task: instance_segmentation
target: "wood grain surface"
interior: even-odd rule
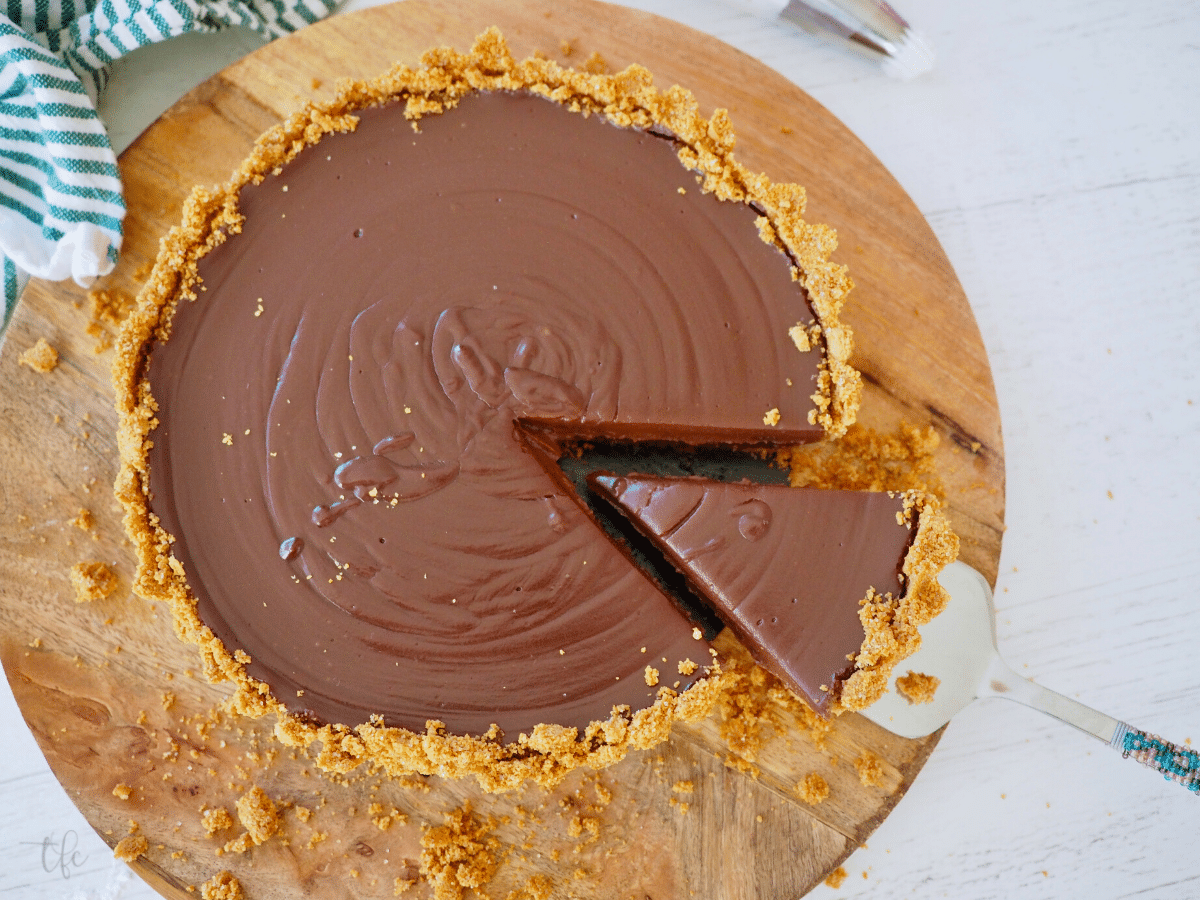
[[[4,430],[0,434],[0,505],[13,512],[0,525],[0,656],[21,710],[56,775],[91,823],[113,845],[135,820],[151,845],[136,871],[167,896],[179,897],[223,868],[235,872],[251,898],[392,896],[394,878],[414,875],[422,824],[441,824],[442,814],[469,799],[480,816],[494,815],[503,863],[488,891],[501,898],[538,872],[551,878],[557,896],[751,898],[802,895],[868,837],[915,778],[936,740],[903,741],[853,715],[841,719],[821,750],[795,728],[775,734],[757,760],[757,779],[726,765],[727,747],[714,720],[677,729],[670,743],[596,774],[577,774],[551,795],[533,789],[499,797],[481,795],[473,784],[427,779],[406,785],[363,774],[337,784],[273,743],[268,722],[235,721],[214,712],[227,692],[202,682],[195,653],[175,639],[166,612],[129,595],[133,561],[109,490],[117,466],[108,352],[96,353],[83,290],[37,283],[28,289],[0,358]],[[539,50],[570,64],[598,51],[613,69],[636,61],[652,69],[661,87],[677,82],[694,90],[703,109],[730,108],[744,163],[809,188],[809,218],[835,226],[857,285],[844,317],[856,333],[856,363],[868,383],[861,421],[884,432],[904,423],[933,425],[943,438],[937,461],[965,560],[995,579],[1003,522],[1003,458],[998,411],[986,356],[966,298],[933,234],[902,189],[854,136],[796,86],[721,42],[645,13],[589,2],[410,2],[331,19],[262,49],[188,94],[126,151],[121,161],[129,208],[122,261],[106,286],[132,292],[192,184],[223,182],[257,135],[310,97],[329,96],[338,77],[370,77],[397,60],[413,63],[430,44],[466,46],[483,27],[499,24],[519,57]],[[285,805],[281,835],[245,854],[216,854],[235,829],[209,838],[200,824],[200,807],[228,807],[254,783]],[[73,562],[108,560],[120,574],[121,588],[107,600],[76,606],[66,573]],[[42,336],[63,354],[59,367],[45,376],[17,366],[16,356]],[[832,785],[828,801],[810,808],[791,793],[796,781],[815,770]],[[867,748],[886,760],[882,787],[862,787],[850,762]],[[408,822],[381,831],[368,811],[373,802],[408,814]],[[98,527],[90,535],[68,524],[82,506],[94,512]],[[579,816],[596,819],[598,840],[571,834]],[[111,793],[118,783],[133,787],[129,801]],[[692,781],[691,793],[673,791],[678,781]],[[314,810],[303,822],[296,806]]]

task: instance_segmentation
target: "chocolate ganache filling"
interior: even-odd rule
[[[198,300],[178,304],[167,341],[153,345],[148,377],[160,410],[150,453],[151,509],[171,535],[203,621],[290,710],[319,721],[357,725],[374,716],[418,732],[435,719],[455,733],[481,734],[495,723],[511,738],[543,721],[577,727],[608,718],[614,706],[648,707],[657,695],[644,670],[652,665],[681,690],[697,677],[675,676],[680,661],[710,662],[708,648],[685,615],[607,538],[553,465],[563,439],[654,439],[696,444],[797,443],[822,434],[808,421],[821,353],[798,351],[786,331],[814,318],[785,253],[758,237],[753,208],[703,194],[668,136],[621,128],[530,94],[485,92],[412,126],[399,104],[364,109],[355,132],[327,136],[238,197],[244,226],[201,260]],[[763,425],[767,410],[779,410],[778,427]]]

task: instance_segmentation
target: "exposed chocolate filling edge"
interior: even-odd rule
[[[486,790],[503,790],[530,780],[549,786],[580,765],[599,768],[621,759],[629,749],[652,746],[667,738],[672,720],[702,718],[737,676],[714,667],[710,677],[681,694],[663,688],[654,706],[591,724],[584,734],[547,723],[511,743],[447,734],[434,722],[423,735],[375,722],[361,726],[315,725],[288,713],[266,685],[245,673],[246,654],[229,652],[199,617],[181,565],[171,554],[172,540],[150,510],[148,456],[158,410],[145,373],[150,344],[168,338],[177,302],[197,298],[197,261],[241,227],[236,198],[243,185],[259,182],[327,134],[355,130],[357,109],[404,100],[410,120],[444,112],[472,91],[519,90],[540,94],[580,114],[601,114],[618,126],[669,131],[676,142],[681,163],[702,176],[702,189],[722,199],[750,203],[759,213],[762,239],[783,248],[796,263],[794,275],[807,292],[825,351],[818,382],[815,419],[829,437],[840,437],[855,419],[861,392],[860,375],[848,365],[852,339],[837,317],[851,283],[843,267],[828,261],[836,242],[830,229],[803,221],[804,189],[794,184],[772,184],[765,175],[751,173],[732,157],[733,133],[724,109],[702,118],[692,95],[678,86],[659,92],[646,69],[636,66],[611,76],[581,73],[538,58],[515,62],[498,31],[490,29],[467,54],[444,48],[427,52],[418,71],[401,65],[373,81],[349,85],[331,102],[311,105],[263,135],[229,183],[212,191],[196,188],[184,207],[183,222],[166,236],[152,274],[119,340],[113,373],[122,464],[115,485],[138,561],[134,587],[143,598],[170,603],[178,636],[199,647],[206,675],[212,682],[231,681],[238,686],[230,705],[251,718],[275,713],[277,738],[293,747],[322,743],[317,763],[327,770],[346,773],[369,759],[391,774],[416,772],[456,777],[475,775]]]

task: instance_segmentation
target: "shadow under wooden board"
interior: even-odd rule
[[[33,283],[19,307],[0,357],[0,510],[0,656],[20,707],[56,775],[91,823],[113,845],[137,822],[150,850],[133,867],[165,896],[180,898],[224,868],[236,874],[251,900],[293,897],[391,897],[396,879],[415,876],[422,824],[441,825],[443,814],[470,799],[478,815],[495,817],[501,867],[486,891],[500,898],[544,874],[554,895],[593,898],[772,898],[800,896],[828,874],[875,829],[911,784],[937,740],[902,741],[855,715],[840,719],[821,750],[798,728],[783,726],[759,753],[757,779],[725,763],[730,750],[715,719],[676,729],[670,742],[598,773],[576,774],[552,794],[531,788],[500,797],[481,794],[473,783],[363,776],[336,783],[273,741],[270,724],[212,715],[228,691],[203,682],[196,652],[175,639],[166,611],[130,595],[133,560],[111,492],[117,461],[109,350],[97,351],[84,291],[70,285]],[[411,2],[330,19],[266,47],[192,91],[148,129],[121,158],[129,208],[122,262],[103,286],[133,293],[192,185],[223,183],[260,133],[308,99],[331,96],[337,78],[373,76],[397,60],[413,64],[426,47],[445,43],[465,49],[485,26],[500,25],[518,57],[540,51],[569,65],[598,52],[614,70],[636,61],[652,70],[660,87],[679,82],[695,92],[704,111],[728,107],[739,137],[738,156],[751,167],[808,187],[808,218],[834,226],[857,285],[844,314],[857,339],[854,362],[865,375],[864,424],[887,434],[903,423],[934,427],[942,439],[935,461],[966,561],[995,579],[1003,520],[1003,461],[998,410],[986,355],[966,298],[942,250],[913,203],[869,151],[815,101],[771,70],[716,40],[655,16],[586,0]],[[285,807],[280,835],[244,854],[217,852],[236,830],[206,835],[201,807],[227,807],[255,783]],[[107,600],[76,606],[66,573],[72,564],[93,558],[113,563],[122,586]],[[42,336],[63,354],[58,368],[44,376],[16,364],[17,355]],[[800,803],[792,789],[810,771],[828,779],[831,796],[816,807]],[[851,763],[867,749],[885,761],[881,786],[863,787]],[[90,534],[69,524],[81,507],[91,509],[98,525]],[[129,800],[113,795],[118,784],[130,786]]]

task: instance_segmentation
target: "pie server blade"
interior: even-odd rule
[[[1200,753],[1140,730],[1039,685],[1015,673],[1001,658],[996,647],[995,616],[991,589],[982,575],[964,562],[951,563],[938,578],[951,597],[944,611],[921,629],[921,649],[898,666],[884,696],[860,714],[896,735],[908,738],[924,737],[942,727],[960,710],[977,698],[1002,697],[1037,709],[1098,738],[1118,750],[1200,795]],[[930,703],[911,703],[896,690],[895,679],[912,670],[941,680]]]

